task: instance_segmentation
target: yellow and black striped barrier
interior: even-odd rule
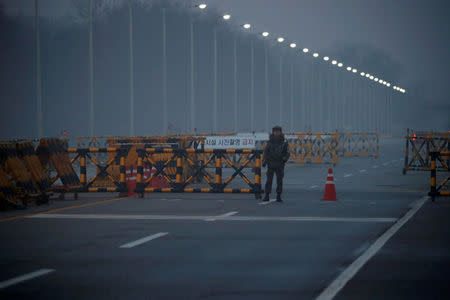
[[[405,157],[403,171],[404,174],[411,170],[416,171],[427,171],[431,170],[431,159],[430,152],[437,152],[450,151],[450,133],[446,132],[415,132],[407,128],[407,134],[405,137],[406,146],[405,147]],[[445,166],[439,164],[435,167],[437,171],[446,171]],[[449,164],[450,160],[447,160],[446,164]]]
[[[355,132],[337,132],[338,139],[337,146],[337,154],[342,157],[379,157],[379,133]]]
[[[75,189],[76,192],[114,192],[125,193],[127,192],[126,181],[126,174],[125,159],[128,152],[125,148],[106,147],[100,148],[92,147],[94,148],[68,148],[66,152],[75,154],[75,157],[71,159],[72,164],[78,160],[79,160],[80,170],[80,187]],[[115,153],[116,155],[108,160],[105,164],[102,164],[95,159],[95,157],[90,154],[95,154],[98,153]],[[88,159],[95,166],[98,171],[96,173],[92,178],[88,180],[87,171],[87,163]],[[114,164],[117,159],[119,162],[119,180],[108,171],[110,166]],[[97,179],[102,177],[110,178],[111,186],[95,186]]]
[[[450,168],[448,162],[450,158],[450,151],[443,152],[430,152],[430,156],[431,160],[430,165],[431,174],[430,183],[430,190],[429,195],[434,203],[436,196],[450,196],[450,192],[447,185],[450,179],[450,175],[441,183],[437,187],[437,162],[440,162],[443,168],[445,168],[447,172],[450,172]],[[444,190],[445,187],[448,190]]]
[[[137,174],[136,187],[135,191],[141,197],[147,192],[186,193],[253,193],[257,199],[261,199],[261,160],[262,150],[238,149],[228,149],[224,150],[212,149],[182,149],[160,148],[138,148]],[[163,176],[169,184],[169,188],[153,188],[147,187],[158,176]],[[148,178],[144,180],[143,165],[145,159],[155,166],[156,172]],[[249,188],[241,189],[226,187],[238,176],[247,184]],[[242,172],[252,160],[255,162],[254,173],[254,183]],[[164,153],[171,155],[163,164],[156,165],[153,160],[152,155]],[[235,154],[247,154],[250,156],[238,166],[228,157]],[[188,187],[199,176],[208,184],[209,188],[194,188]],[[176,164],[176,176],[174,180],[167,175],[166,170],[169,165],[174,160]],[[193,173],[187,176],[183,176],[183,161],[185,161],[194,169]],[[225,164],[234,169],[234,173],[224,180],[222,172]],[[199,165],[192,159],[192,155],[206,155],[210,155],[205,160],[203,164]],[[215,161],[215,177],[204,170],[213,161]]]
[[[295,163],[306,164],[331,164],[336,165],[338,161],[337,149],[338,137],[337,133],[295,133],[298,139],[288,140],[290,148],[291,156]]]

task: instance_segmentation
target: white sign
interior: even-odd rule
[[[207,149],[253,149],[255,146],[255,138],[252,136],[208,136],[205,140],[204,148]]]

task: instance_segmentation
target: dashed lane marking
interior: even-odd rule
[[[354,174],[349,173],[351,174],[345,174],[344,177],[349,177],[353,175]]]
[[[166,235],[169,234],[166,232],[162,232],[142,238],[137,240],[120,246],[120,248],[132,248],[139,245],[143,244],[150,241]]]
[[[313,185],[309,187],[312,189],[317,188],[320,186],[316,185]]]
[[[218,219],[221,219],[229,217],[238,213],[239,212],[234,211],[232,212],[230,212],[220,215],[217,216],[212,218],[206,218],[205,221],[214,221]]]
[[[363,173],[367,171],[364,169],[362,169],[358,172]]]
[[[54,272],[56,270],[50,269],[40,269],[40,270],[16,277],[2,282],[0,282],[0,289],[3,289],[16,284],[26,281]]]

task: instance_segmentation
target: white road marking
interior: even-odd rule
[[[358,172],[362,173],[366,172],[366,169],[362,169]]]
[[[48,274],[55,271],[56,270],[50,269],[41,269],[34,272],[33,272],[20,276],[1,282],[0,283],[0,289],[3,289],[16,284],[35,278],[41,276]]]
[[[311,190],[312,189],[319,187],[318,185],[314,185],[310,186]]]
[[[218,219],[221,219],[226,218],[233,215],[237,214],[239,212],[234,211],[232,212],[230,212],[220,215],[217,216],[212,218],[206,218],[205,221],[214,221]]]
[[[374,166],[371,167],[373,168],[378,168],[378,165],[374,165]]]
[[[150,241],[166,235],[169,233],[165,232],[161,232],[156,234],[142,238],[137,240],[120,246],[120,248],[132,248],[134,247]]]
[[[390,163],[386,162],[381,165],[386,166]]]
[[[418,201],[406,214],[393,225],[382,235],[360,256],[341,273],[315,300],[330,300],[334,298],[339,292],[370,259],[376,254],[397,231],[407,222],[413,217],[415,213],[419,210],[426,201],[428,197],[424,197]]]
[[[57,219],[86,219],[123,220],[193,220],[204,221],[206,216],[190,216],[168,215],[112,215],[90,214],[40,214],[26,218]],[[313,221],[336,222],[394,222],[398,220],[395,218],[369,218],[363,217],[359,218],[351,217],[321,217],[301,216],[297,217],[263,216],[230,216],[220,219],[226,221]],[[211,216],[206,218],[218,218],[218,216]]]
[[[271,203],[276,202],[276,199],[271,199],[268,201],[262,201],[257,204],[261,205],[266,205]]]
[[[351,174],[345,174],[344,177],[349,177],[353,175],[354,174],[349,173]]]

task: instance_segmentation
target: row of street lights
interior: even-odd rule
[[[398,86],[392,84],[372,74],[364,72],[359,72],[360,78],[366,78],[373,82],[389,88],[392,87],[395,91],[405,94],[406,90]],[[254,84],[253,73],[253,66],[254,62],[253,53],[253,40],[251,46],[251,95],[250,99],[251,117],[251,131],[254,131],[253,118],[253,107],[254,103],[253,95],[254,93],[253,88]],[[282,120],[283,104],[282,97],[283,99],[283,90],[281,87],[283,85],[282,70],[282,56],[280,56],[280,92],[279,98],[280,104],[280,125]],[[332,65],[341,68],[345,67],[343,63],[331,58],[328,56],[323,56],[323,61],[327,62],[331,62]],[[291,90],[290,120],[291,131],[293,131],[293,94]],[[309,49],[305,47],[300,50],[305,54],[312,53],[313,58],[317,59],[321,56],[317,52],[313,52]],[[266,130],[268,130],[268,106],[267,83],[266,86]],[[348,66],[344,69],[356,75],[358,73],[358,69]],[[241,25],[242,29],[249,30],[252,28],[252,24],[246,23]],[[267,44],[265,50],[265,74],[267,79]],[[207,7],[207,3],[202,3],[195,6],[201,10],[205,10]],[[275,40],[281,44],[286,42],[286,38],[279,36]],[[228,21],[232,18],[229,13],[222,15],[223,20]],[[291,49],[297,49],[297,43],[293,41],[288,44]],[[259,34],[264,38],[268,38],[270,34],[267,30]],[[234,119],[235,123],[234,127],[237,131],[237,111],[235,107],[235,115]],[[291,89],[293,85],[293,66],[291,66]],[[216,121],[213,121],[215,125],[213,127],[214,131],[217,131]],[[386,114],[390,114],[386,106]],[[191,129],[195,128],[193,123]],[[233,59],[236,61],[235,54]],[[217,62],[215,61],[214,65],[216,66]],[[237,101],[235,98],[235,106]],[[387,124],[386,128],[390,127]],[[215,79],[218,76],[214,76]]]

